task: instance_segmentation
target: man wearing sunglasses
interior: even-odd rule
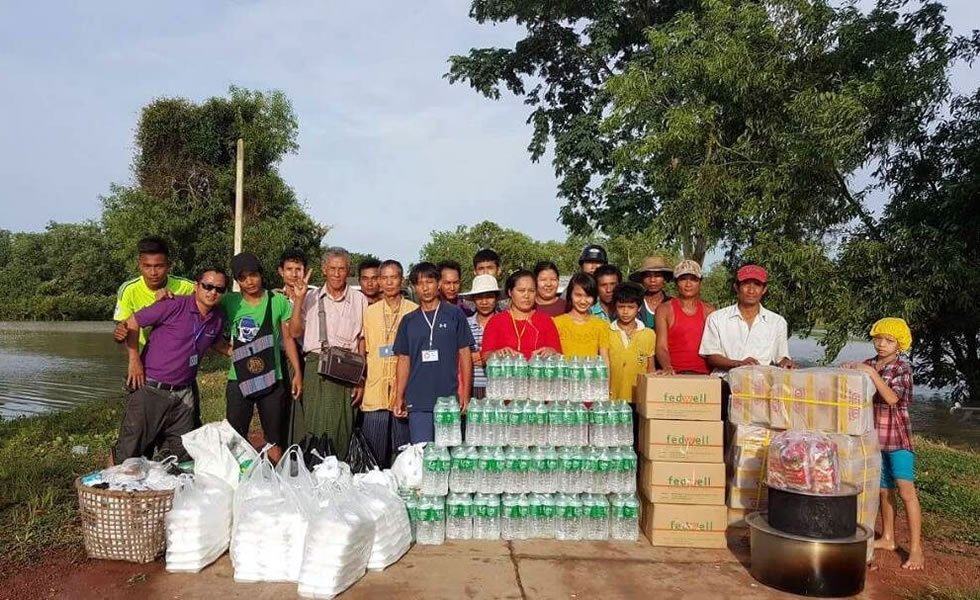
[[[132,391],[127,400],[118,440],[113,450],[113,460],[117,464],[127,458],[152,455],[157,442],[163,454],[175,454],[180,461],[188,459],[180,437],[194,428],[193,389],[201,357],[210,349],[227,354],[227,344],[222,337],[226,320],[221,310],[216,309],[229,284],[226,274],[219,269],[207,268],[198,274],[192,295],[175,297],[165,302],[158,302],[140,310],[125,320],[129,361],[127,383]],[[139,336],[141,328],[152,328],[142,354],[139,348]]]

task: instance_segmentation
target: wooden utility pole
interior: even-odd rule
[[[235,210],[234,231],[234,254],[236,255],[242,252],[242,231],[244,194],[243,190],[244,170],[244,142],[242,138],[237,139],[236,164]],[[236,280],[233,286],[235,291],[239,291],[239,286]]]

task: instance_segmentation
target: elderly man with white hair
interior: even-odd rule
[[[364,356],[363,317],[368,304],[363,294],[351,289],[347,284],[352,268],[350,253],[343,248],[332,247],[325,250],[322,260],[322,270],[325,280],[322,286],[306,294],[303,304],[303,330],[301,340],[306,363],[304,373],[304,394],[298,406],[294,406],[291,441],[300,444],[305,452],[316,448],[321,454],[325,450],[328,440],[339,460],[346,459],[349,442],[354,425],[353,407],[360,403],[363,393],[363,382],[350,382],[322,375],[319,368],[321,355],[332,347]]]

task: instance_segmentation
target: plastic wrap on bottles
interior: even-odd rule
[[[867,375],[858,371],[838,368],[815,368],[790,370],[766,366],[743,366],[729,372],[728,379],[732,392],[729,409],[729,420],[734,423],[748,425],[755,424],[780,429],[791,429],[853,435],[862,435],[873,430],[873,398],[875,391],[873,383]]]
[[[767,486],[783,489],[803,491],[821,494],[830,494],[838,492],[840,483],[838,467],[837,446],[828,436],[814,432],[784,431],[773,435],[769,450],[767,462]]]
[[[198,572],[221,556],[228,548],[231,533],[234,490],[229,485],[219,478],[204,474],[195,476],[184,475],[180,476],[171,511],[166,516],[166,569],[170,572]]]

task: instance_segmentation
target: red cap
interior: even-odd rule
[[[764,284],[766,284],[768,280],[768,273],[763,267],[751,264],[743,266],[737,271],[736,280],[739,283],[749,280],[756,280]]]

